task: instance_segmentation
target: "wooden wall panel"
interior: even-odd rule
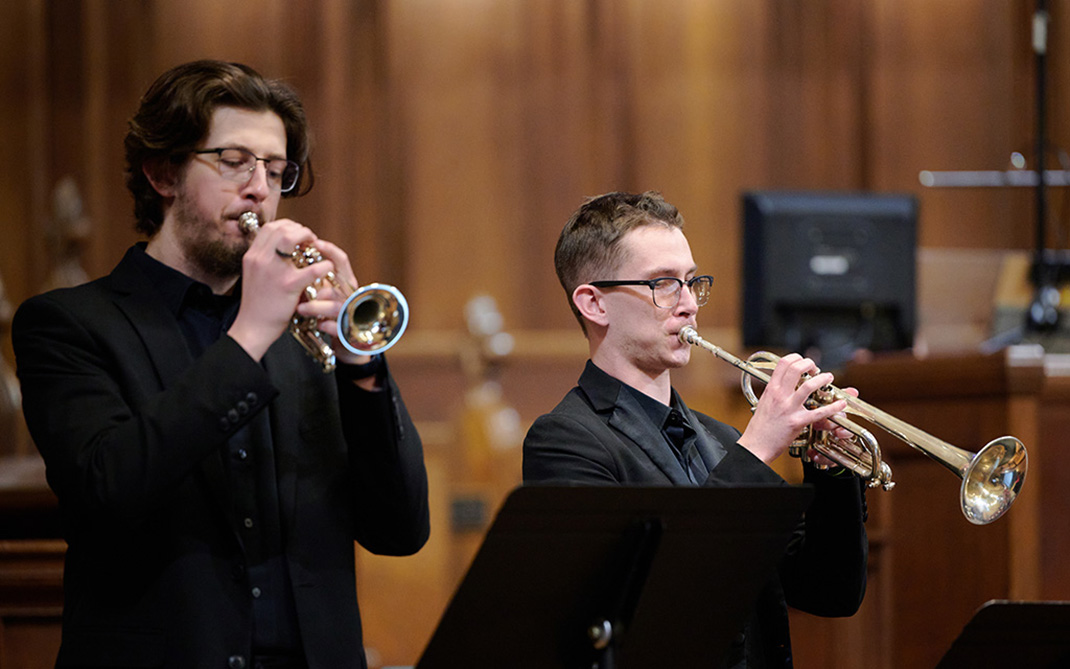
[[[51,187],[66,173],[77,178],[96,232],[86,257],[91,275],[103,274],[134,238],[122,173],[121,139],[138,97],[155,75],[169,65],[200,56],[238,59],[293,82],[306,99],[316,132],[317,187],[307,199],[288,202],[284,212],[310,224],[351,251],[363,279],[397,282],[411,298],[417,329],[457,329],[464,302],[475,292],[493,292],[509,321],[529,330],[571,327],[550,262],[557,233],[570,212],[586,197],[613,189],[659,189],[680,206],[687,220],[697,260],[717,273],[719,289],[703,317],[718,327],[738,324],[739,192],[759,188],[877,189],[914,192],[922,196],[921,244],[928,247],[1028,248],[1032,242],[1031,195],[1023,190],[923,189],[916,180],[920,169],[1002,169],[1012,150],[1029,151],[1032,132],[1032,63],[1028,37],[1031,4],[976,0],[932,6],[924,2],[676,2],[592,0],[586,3],[390,2],[386,0],[232,3],[155,1],[134,3],[15,0],[11,5],[1,121],[7,131],[4,226],[18,247],[2,256],[15,300],[23,299],[48,271],[41,240],[26,233],[47,220]],[[1050,77],[1053,144],[1066,135],[1057,112],[1066,108],[1065,13],[1055,6]]]
[[[866,157],[870,147],[864,122],[869,80],[870,44],[865,4],[824,1],[815,6],[809,3],[774,3],[759,38],[767,44],[762,78],[767,88],[766,102],[768,118],[755,142],[765,153],[764,169],[753,177],[753,188],[813,188],[856,189],[868,187]]]
[[[46,51],[43,20],[44,2],[18,2],[5,9],[5,20],[0,23],[0,158],[0,165],[4,166],[0,172],[0,225],[5,241],[0,247],[0,274],[9,300],[15,305],[30,292],[29,278],[33,264],[41,259],[32,253],[33,221],[42,217],[44,206],[42,195],[33,186],[46,180],[47,167],[44,112],[45,107],[44,55]],[[10,354],[5,344],[4,354]]]
[[[1065,564],[1065,558],[1070,552],[1070,532],[1049,532],[1040,537],[1040,549],[1042,569],[1040,584],[1040,591],[1047,600],[1070,601],[1070,571],[1059,567]],[[1070,381],[1064,368],[1050,376],[1045,391],[1045,409],[1040,418],[1040,436],[1047,443],[1065,445],[1066,435],[1070,433],[1070,408],[1067,401],[1070,396]],[[1065,492],[1070,484],[1070,473],[1064,465],[1038,466],[1035,458],[1030,459],[1030,475],[1037,481],[1042,493],[1037,503],[1050,518],[1065,518],[1070,511],[1070,497]],[[1049,462],[1058,463],[1056,454],[1048,458]]]
[[[937,3],[887,1],[872,3],[874,38],[871,48],[870,96],[867,112],[873,140],[870,188],[915,192],[921,197],[920,245],[930,247],[999,248],[1029,247],[1033,241],[1032,195],[1028,189],[918,188],[918,173],[922,170],[1009,170],[1011,152],[1020,151],[1032,160],[1033,124],[1033,75],[1029,36],[1031,3],[990,1]]]
[[[633,79],[634,188],[659,190],[683,212],[696,262],[703,271],[715,275],[717,288],[701,318],[704,325],[718,327],[736,322],[738,283],[738,201],[740,191],[758,183],[765,155],[761,139],[770,116],[761,72],[770,42],[766,31],[772,9],[759,3],[716,3],[688,2],[669,6],[633,2],[624,61]]]
[[[511,123],[517,88],[500,74],[516,66],[516,54],[509,39],[523,12],[522,5],[484,0],[432,3],[396,3],[391,6],[390,21],[392,75],[396,77],[406,138],[404,165],[407,192],[404,222],[412,230],[407,253],[412,267],[419,268],[405,283],[414,299],[414,326],[436,329],[457,325],[457,298],[492,288],[502,304],[511,304],[509,271],[516,266],[517,251],[512,244],[511,182],[520,161]]]

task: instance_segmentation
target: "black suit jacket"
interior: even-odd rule
[[[657,427],[622,384],[589,361],[578,383],[551,412],[538,418],[528,432],[523,447],[524,484],[691,485],[684,469]],[[815,485],[815,498],[792,538],[775,581],[763,590],[746,634],[746,661],[750,667],[779,667],[792,666],[787,605],[821,616],[848,616],[856,612],[865,593],[868,544],[864,526],[865,511],[862,481],[854,477],[834,477],[806,466],[805,481]],[[691,410],[675,397],[697,435],[697,446],[710,471],[706,486],[754,483],[785,483],[779,475],[737,443],[739,431],[708,416]]]
[[[65,606],[59,666],[249,667],[252,596],[247,580],[241,525],[231,508],[223,452],[229,437],[266,410],[275,456],[283,542],[305,651],[311,668],[364,667],[360,621],[355,592],[354,539],[376,554],[412,554],[428,537],[427,484],[420,439],[388,373],[385,392],[368,393],[323,373],[288,333],[277,340],[259,365],[226,335],[193,360],[175,319],[128,254],[110,275],[86,285],[33,297],[19,308],[14,321],[13,336],[27,424],[46,463],[48,482],[59,498],[68,546],[64,577]]]

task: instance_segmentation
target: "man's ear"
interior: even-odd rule
[[[603,296],[600,291],[588,284],[582,284],[573,291],[572,298],[574,304],[581,315],[587,320],[594,324],[603,326],[607,325],[608,321]]]
[[[174,197],[178,180],[178,171],[179,167],[166,157],[157,157],[144,162],[142,166],[142,172],[159,195],[165,198]]]

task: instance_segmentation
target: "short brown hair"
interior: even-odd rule
[[[207,135],[216,108],[227,106],[254,111],[272,111],[282,119],[286,133],[287,157],[301,166],[298,184],[283,197],[303,195],[311,189],[313,180],[309,158],[310,140],[307,120],[302,103],[294,90],[279,80],[266,79],[247,65],[211,60],[200,60],[176,66],[158,77],[143,96],[136,114],[130,119],[124,143],[127,165],[127,186],[133,195],[136,229],[152,237],[163,223],[162,199],[145,176],[142,168],[148,161],[165,160],[177,167],[189,159],[189,154]]]
[[[674,205],[667,203],[657,191],[647,191],[640,194],[613,192],[590,198],[579,207],[564,227],[556,245],[554,260],[558,278],[566,293],[569,306],[586,334],[586,324],[572,300],[572,294],[577,287],[587,282],[611,278],[624,259],[620,241],[631,230],[648,225],[660,225],[682,229],[685,221]]]

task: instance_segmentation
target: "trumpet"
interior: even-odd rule
[[[1021,489],[1028,467],[1027,452],[1022,442],[1013,436],[1004,436],[991,441],[976,453],[953,446],[833,386],[825,386],[811,395],[806,403],[810,409],[843,399],[847,404],[846,414],[855,415],[888,432],[947,468],[961,478],[960,507],[965,517],[973,524],[984,525],[995,521],[1008,510]],[[788,449],[794,457],[805,457],[806,450],[812,447],[819,453],[866,480],[869,486],[890,490],[894,485],[891,469],[882,459],[879,445],[869,430],[843,415],[837,415],[828,420],[852,433],[852,437],[843,440],[830,432],[809,430]],[[743,393],[753,408],[759,401],[752,387],[753,380],[769,383],[771,376],[764,370],[771,370],[781,358],[771,353],[759,351],[744,361],[702,338],[694,328],[685,325],[678,335],[681,341],[704,349],[741,370]]]
[[[311,300],[315,299],[322,282],[326,282],[346,297],[337,317],[337,340],[348,350],[358,355],[371,355],[384,352],[397,343],[407,326],[409,309],[406,300],[398,289],[387,284],[373,283],[356,290],[342,277],[333,272],[329,272],[324,278],[304,288],[306,297]],[[324,373],[331,373],[336,368],[336,353],[319,331],[317,318],[301,316],[295,313],[288,329],[309,354],[321,364]],[[289,256],[297,267],[304,267],[323,260],[323,256],[315,247],[298,245]],[[239,229],[246,235],[254,235],[260,227],[259,216],[253,212],[245,212],[239,218]]]

